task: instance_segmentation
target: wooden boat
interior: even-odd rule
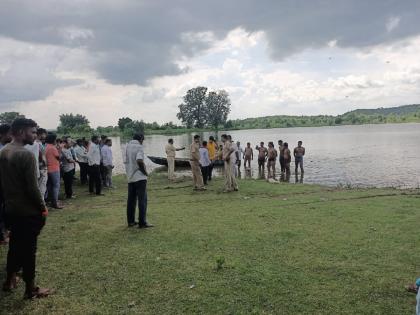
[[[175,158],[175,166],[178,167],[190,167],[190,163],[188,158]],[[161,157],[149,156],[148,157],[152,162],[156,164],[161,165],[167,166],[167,160],[165,157]],[[214,163],[215,166],[221,166],[225,163],[221,160],[216,160]]]

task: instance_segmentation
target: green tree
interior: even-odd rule
[[[188,90],[186,94],[183,98],[183,103],[178,106],[179,110],[177,117],[179,119],[189,128],[194,127],[199,128],[203,128],[206,124],[207,113],[205,106],[205,102],[207,91],[207,87],[200,86],[195,88]]]
[[[123,131],[124,130],[126,125],[134,120],[130,119],[132,118],[126,117],[122,117],[124,118],[119,118],[118,122],[118,126],[121,131]]]
[[[58,134],[59,133],[84,133],[91,132],[92,130],[89,125],[89,121],[84,115],[78,114],[75,115],[71,114],[62,114],[59,116],[60,120],[60,124],[57,129]]]
[[[0,114],[0,124],[10,124],[17,118],[24,118],[26,117],[18,112],[5,112]]]
[[[224,90],[221,90],[217,92],[209,92],[208,96],[206,97],[205,102],[207,117],[206,122],[207,120],[208,125],[217,130],[220,125],[224,125],[226,123],[228,115],[230,112],[230,108],[231,104],[228,93]]]

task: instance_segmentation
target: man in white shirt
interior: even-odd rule
[[[238,173],[237,162],[239,157],[239,153],[238,149],[237,144],[232,141],[232,139],[231,135],[228,135],[229,141],[231,142],[231,146],[234,150],[231,155],[231,160],[232,172],[236,178],[237,176],[238,178]]]
[[[127,219],[128,227],[133,227],[137,224],[139,228],[146,228],[153,227],[153,225],[148,223],[146,218],[147,208],[147,192],[146,188],[147,184],[147,177],[148,175],[144,161],[144,146],[143,148],[144,135],[140,134],[135,134],[132,140],[127,144],[123,158],[124,163],[126,168],[126,172],[128,183],[127,214]],[[138,223],[135,222],[135,209],[138,201],[139,215],[139,219]]]
[[[113,188],[112,183],[112,171],[114,167],[113,162],[112,149],[111,151],[112,144],[112,140],[107,138],[103,147],[102,145],[101,152],[103,166],[105,170],[105,187],[109,188]]]
[[[92,195],[94,192],[94,185],[95,187],[95,191],[96,195],[101,195],[102,183],[101,184],[100,168],[101,158],[99,146],[99,139],[97,135],[92,136],[87,155],[89,167],[89,191]]]
[[[75,172],[75,162],[71,153],[70,149],[73,145],[73,141],[70,137],[64,139],[64,147],[62,150],[62,173],[64,184],[65,190],[65,194],[67,199],[73,198],[73,179]]]
[[[88,180],[88,170],[89,168],[87,154],[86,142],[82,139],[77,139],[76,141],[76,145],[74,149],[74,150],[76,157],[77,163],[79,164],[80,172],[80,179],[81,185],[83,185],[87,184]]]

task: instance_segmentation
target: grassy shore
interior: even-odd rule
[[[66,203],[63,211],[51,211],[48,222],[39,239],[37,278],[41,285],[54,288],[57,293],[46,299],[29,302],[22,301],[23,284],[12,294],[0,293],[0,314],[279,314],[414,314],[414,296],[404,292],[404,285],[419,276],[418,227],[420,220],[420,192],[389,189],[337,189],[305,184],[270,184],[264,181],[240,180],[240,193],[222,194],[222,180],[217,179],[210,184],[208,191],[194,193],[188,178],[175,184],[168,184],[163,175],[156,174],[149,180],[149,221],[156,226],[152,229],[127,228],[125,217],[126,185],[124,177],[115,177],[116,190],[107,191],[105,197],[90,197],[84,188],[76,187],[78,198]],[[4,270],[6,247],[0,248],[0,266]]]

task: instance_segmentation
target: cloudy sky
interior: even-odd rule
[[[224,89],[229,92],[232,102],[231,119],[280,114],[338,114],[353,109],[420,103],[420,1],[416,0],[186,0],[0,0],[0,111],[18,111],[36,120],[39,124],[48,128],[56,128],[59,113],[80,113],[86,115],[94,126],[115,125],[118,118],[125,116],[150,122],[176,121],[177,106],[188,89],[201,85],[214,89]]]

